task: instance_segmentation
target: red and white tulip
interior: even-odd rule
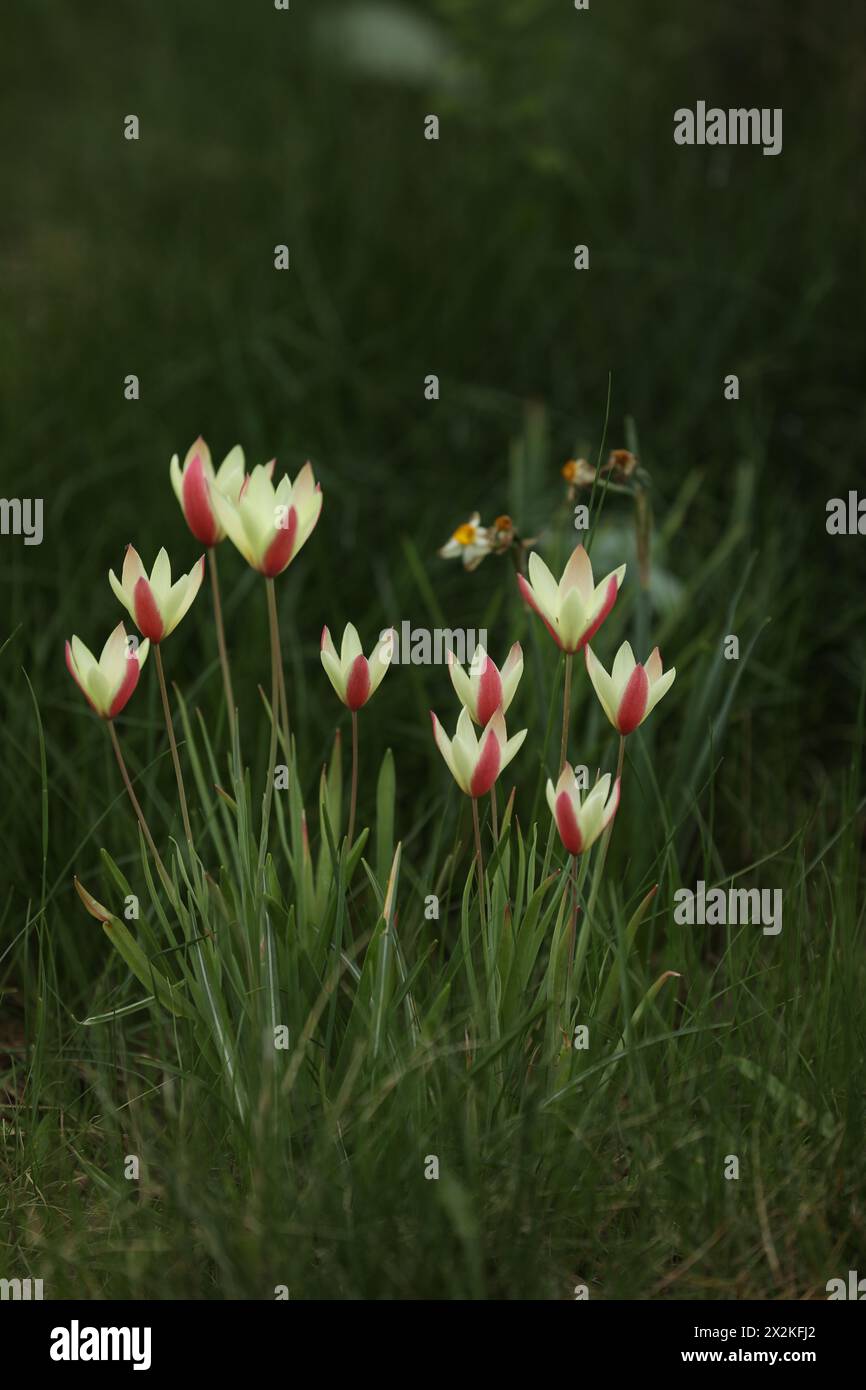
[[[479,645],[476,649],[467,674],[451,650],[448,654],[449,672],[457,697],[476,725],[485,726],[499,707],[505,714],[512,701],[523,672],[523,657],[521,645],[516,642],[511,648],[501,671],[487,654],[483,646]]]
[[[626,642],[618,649],[610,675],[601,664],[588,645],[585,649],[586,667],[594,689],[609,721],[621,735],[628,735],[642,723],[674,682],[676,667],[664,672],[658,646],[654,649],[645,665],[637,664],[630,643]]]
[[[318,522],[322,504],[321,486],[315,480],[310,462],[303,465],[293,483],[285,474],[275,488],[272,479],[274,464],[256,466],[244,480],[237,498],[215,488],[212,494],[215,511],[220,524],[250,566],[269,578],[274,578],[285,570],[306,542]]]
[[[114,629],[105,643],[98,660],[75,634],[65,645],[65,657],[68,670],[95,713],[105,720],[111,720],[121,713],[137,686],[140,673],[148,654],[150,643],[146,639],[139,645],[136,638],[131,642],[121,621]]]
[[[244,481],[245,467],[243,450],[238,445],[232,449],[215,473],[209,447],[200,435],[187,452],[182,467],[176,454],[172,457],[170,465],[170,479],[190,531],[200,543],[210,548],[224,540],[226,533],[216,514],[212,500],[214,489],[236,500]]]
[[[201,557],[189,572],[172,584],[170,560],[164,547],[159,551],[150,576],[146,573],[139,554],[130,544],[126,551],[120,582],[112,570],[109,574],[109,580],[113,591],[135,622],[143,636],[155,643],[161,642],[175,629],[189,609],[198,592],[204,575],[205,557]]]
[[[477,738],[469,712],[464,708],[460,713],[454,738],[449,740],[435,714],[431,711],[435,742],[455,780],[464,793],[474,798],[483,796],[490,791],[501,773],[514,757],[526,737],[526,728],[508,739],[504,716],[501,709],[496,710]]]
[[[392,659],[395,633],[392,628],[382,634],[369,659],[364,656],[356,628],[350,623],[345,628],[338,654],[327,625],[322,630],[320,657],[326,673],[339,699],[353,712],[362,708],[376,691]]]
[[[529,580],[518,574],[518,582],[524,599],[541,618],[550,633],[563,651],[573,653],[581,649],[596,633],[614,606],[626,569],[625,564],[609,574],[596,586],[590,560],[583,545],[578,545],[572,553],[558,583],[545,563],[536,552],[531,552],[528,563]]]
[[[566,763],[555,785],[548,779],[546,791],[547,801],[564,847],[571,856],[581,854],[591,847],[612,821],[618,807],[620,794],[620,778],[616,779],[611,790],[611,776],[607,773],[599,779],[583,800],[573,768]]]

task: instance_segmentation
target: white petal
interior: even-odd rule
[[[376,646],[368,660],[368,664],[370,680],[370,690],[368,698],[373,694],[378,687],[392,661],[396,634],[394,629],[389,629]]]
[[[532,551],[528,561],[529,579],[536,602],[548,619],[554,624],[559,611],[559,593],[558,586],[548,567],[536,551]]]
[[[215,478],[216,487],[233,501],[236,501],[243,481],[245,470],[245,461],[242,446],[236,445],[229,451],[216,473]]]
[[[615,714],[618,704],[612,680],[592,651],[588,644],[584,649],[587,669],[594,690],[609,722],[615,726]]]
[[[676,673],[676,668],[671,668],[649,687],[647,706],[644,715],[644,720],[661,699],[673,683]]]
[[[521,747],[526,737],[528,730],[524,729],[507,740],[502,750],[501,758],[500,773],[509,764]]]
[[[103,647],[99,660],[99,666],[104,675],[109,689],[115,694],[125,678],[128,652],[127,645],[127,638],[124,626],[121,621],[113,630]]]
[[[477,722],[477,705],[476,692],[470,679],[452,652],[449,652],[448,663],[449,673],[456,695],[462,706],[468,710],[472,718]]]
[[[118,599],[130,615],[134,620],[134,609],[132,595],[127,592],[112,570],[109,570],[109,581],[113,592]]]
[[[357,630],[353,624],[349,623],[345,627],[342,639],[340,653],[340,660],[342,668],[347,675],[350,667],[358,655],[362,655],[362,645]]]
[[[588,626],[588,616],[578,589],[573,587],[567,593],[560,607],[557,629],[560,641],[565,651],[575,651]]]
[[[131,603],[134,595],[135,586],[139,578],[146,577],[144,566],[138,553],[133,546],[129,545],[126,550],[123,564],[121,580],[123,588],[128,595]]]
[[[346,684],[340,664],[335,654],[328,650],[323,648],[320,653],[320,658],[324,669],[339,699],[344,703],[346,702]]]
[[[154,563],[150,578],[150,585],[154,599],[161,614],[168,599],[171,588],[171,566],[167,552],[163,546],[159,552]]]
[[[576,588],[580,595],[584,609],[588,608],[593,592],[593,575],[591,562],[585,549],[582,544],[575,547],[568,561],[558,586],[561,601],[571,588]]]

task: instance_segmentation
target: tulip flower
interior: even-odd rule
[[[327,626],[322,629],[320,655],[322,664],[338,697],[353,714],[367,703],[378,687],[392,660],[394,637],[393,628],[384,633],[369,659],[364,656],[356,628],[350,623],[344,629],[339,656]]]
[[[237,445],[231,450],[215,474],[209,448],[200,435],[187,452],[181,469],[177,455],[173,456],[170,465],[171,482],[189,527],[196,539],[208,548],[208,564],[210,569],[217,641],[230,727],[235,717],[234,698],[225,636],[215,546],[225,539],[226,533],[217,516],[213,502],[214,492],[224,493],[233,501],[237,500],[245,478],[245,463],[243,450]],[[273,472],[273,463],[267,466]]]
[[[140,674],[150,648],[150,643],[146,638],[141,644],[127,636],[124,625],[121,621],[114,629],[104,645],[98,660],[75,634],[65,645],[65,657],[67,668],[93,710],[105,721],[126,790],[159,873],[172,895],[173,887],[157,848],[129,777],[113,721],[121,713],[137,686]]]
[[[381,682],[392,660],[395,634],[392,628],[384,632],[369,659],[364,656],[356,628],[350,623],[345,626],[339,655],[326,625],[322,630],[320,655],[323,667],[338,697],[352,713],[352,775],[349,817],[347,834],[350,847],[353,840],[357,799],[358,775],[358,726],[357,713],[369,700]]]
[[[611,823],[618,807],[620,792],[620,777],[616,778],[611,792],[611,775],[606,774],[600,778],[582,801],[576,776],[571,765],[565,764],[554,787],[553,780],[548,780],[546,791],[547,801],[564,847],[570,855],[575,856],[587,851]]]
[[[65,660],[70,674],[97,715],[110,722],[121,713],[137,686],[141,669],[147,657],[150,645],[148,640],[131,646],[122,621],[114,629],[105,643],[98,660],[75,634],[65,645]]]
[[[283,572],[297,555],[317,524],[322,506],[321,486],[315,481],[311,464],[305,463],[292,484],[286,473],[275,488],[272,479],[273,465],[257,465],[245,480],[236,499],[215,489],[212,494],[214,509],[220,524],[250,566],[269,578],[274,578]]]
[[[155,658],[164,714],[175,773],[186,839],[191,855],[194,849],[185,791],[176,742],[161,653],[161,642],[175,629],[190,607],[200,588],[204,572],[204,556],[172,586],[170,560],[164,548],[159,551],[149,579],[136,550],[129,544],[124,560],[121,582],[111,570],[108,574],[113,592],[130,613],[143,635],[154,644]]]
[[[517,577],[521,592],[526,602],[539,616],[565,655],[565,670],[560,758],[560,771],[566,766],[568,725],[570,716],[572,663],[573,654],[584,646],[598,630],[613,607],[626,570],[625,564],[609,574],[596,586],[590,560],[583,546],[578,544],[573,551],[558,583],[540,556],[534,551],[529,558],[529,581],[520,573]]]
[[[516,642],[510,650],[501,672],[481,645],[477,646],[467,674],[451,650],[448,654],[449,673],[457,696],[475,724],[486,726],[498,708],[506,713],[512,701],[523,672],[523,657],[521,645]]]
[[[582,545],[578,545],[571,554],[558,584],[540,556],[535,551],[528,557],[529,580],[518,573],[518,582],[524,599],[541,618],[551,635],[564,652],[571,654],[581,649],[596,633],[613,607],[626,570],[625,564],[608,574],[599,584],[595,585],[590,559]]]
[[[486,794],[522,745],[527,733],[525,729],[508,739],[503,711],[497,708],[478,739],[468,712],[464,707],[460,714],[454,739],[448,738],[435,714],[431,710],[434,738],[437,746],[460,789],[474,799]]]
[[[617,653],[609,675],[588,645],[585,649],[586,667],[595,692],[608,719],[621,736],[629,735],[642,723],[673,683],[676,672],[675,667],[663,673],[662,661],[658,647],[654,648],[645,666],[637,663],[629,642],[624,642]]]
[[[225,539],[226,533],[217,516],[212,501],[213,490],[217,490],[236,500],[244,481],[245,473],[243,449],[235,445],[215,473],[209,447],[200,435],[187,452],[182,468],[177,453],[172,457],[170,465],[170,480],[190,530],[199,543],[211,548]]]
[[[484,871],[477,799],[492,790],[500,774],[513,758],[523,743],[527,732],[526,728],[508,739],[502,707],[497,707],[478,739],[468,710],[464,707],[460,712],[454,739],[448,739],[435,714],[431,711],[434,740],[459,788],[471,798],[477,869],[479,906],[482,924],[486,924],[485,888]]]
[[[259,849],[259,870],[264,864],[276,762],[277,708],[279,702],[287,758],[290,752],[288,706],[281,656],[274,578],[286,569],[309,538],[319,519],[323,499],[320,485],[315,480],[310,462],[304,465],[293,482],[285,474],[275,489],[272,479],[274,464],[256,466],[244,481],[237,499],[215,489],[212,498],[219,522],[249,565],[265,577],[271,654],[272,693],[271,704],[272,720],[268,779],[265,793]]]
[[[157,645],[175,629],[190,607],[198,592],[204,575],[204,555],[189,572],[172,584],[170,560],[164,548],[160,550],[149,578],[136,549],[129,544],[124,560],[121,582],[111,570],[109,579],[113,592],[130,614],[144,637]]]

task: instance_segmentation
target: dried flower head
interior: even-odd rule
[[[601,472],[608,473],[614,482],[622,483],[630,479],[638,466],[638,458],[627,449],[616,449],[611,451],[606,462],[602,467]]]

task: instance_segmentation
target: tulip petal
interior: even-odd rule
[[[311,463],[307,461],[297,475],[291,488],[292,500],[300,515],[313,508],[315,504],[316,483]]]
[[[346,683],[343,677],[342,669],[338,659],[333,652],[323,647],[320,654],[322,665],[339,699],[346,704]]]
[[[201,454],[197,452],[187,467],[183,476],[183,510],[188,525],[195,538],[202,544],[209,547],[215,545],[220,538],[220,530],[210,503],[210,491]]]
[[[109,685],[113,688],[119,685],[125,677],[128,652],[128,641],[124,625],[120,621],[113,630],[106,641],[101,652],[98,664],[107,678]]]
[[[584,642],[587,623],[587,613],[578,588],[571,588],[566,594],[561,604],[558,619],[558,628],[561,646],[567,652],[572,654],[580,649]]]
[[[607,586],[600,606],[596,614],[583,634],[580,645],[583,646],[593,638],[614,606],[618,593],[618,584],[616,574],[612,574],[606,582]]]
[[[627,684],[636,665],[636,660],[630,643],[626,640],[621,645],[615,656],[611,671],[611,675],[619,700]]]
[[[126,549],[122,570],[121,582],[123,588],[127,593],[131,602],[135,586],[139,578],[146,577],[146,572],[140,557],[133,545],[129,544]]]
[[[170,480],[177,499],[183,508],[182,481],[183,481],[178,454],[174,454],[171,459],[170,464]]]
[[[592,651],[591,647],[587,644],[584,649],[586,667],[591,682],[604,712],[610,723],[615,727],[617,702],[612,680]]]
[[[509,764],[521,747],[529,731],[525,729],[520,731],[507,740],[502,749],[501,765],[500,772]]]
[[[523,598],[529,606],[542,620],[548,631],[557,643],[561,646],[559,635],[556,629],[540,606],[536,599],[534,591],[523,575],[518,574],[517,579]]]
[[[543,615],[553,622],[559,608],[560,598],[559,587],[547,565],[536,551],[531,551],[528,562],[529,578],[536,601]]]
[[[471,777],[469,787],[471,796],[477,797],[485,795],[494,784],[500,772],[502,755],[499,739],[495,730],[490,726],[482,737],[481,750]]]
[[[353,623],[348,623],[345,627],[341,643],[340,658],[342,664],[347,670],[350,665],[363,650],[359,635]]]
[[[113,570],[109,570],[109,582],[113,592],[119,601],[134,620],[135,617],[134,606],[131,595],[127,593],[122,584],[117,578]]]
[[[65,660],[68,671],[86,699],[91,708],[98,714],[101,712],[96,708],[80,675],[73,653],[72,644],[67,640],[65,644]]]
[[[136,688],[140,673],[140,664],[137,657],[131,656],[126,659],[126,673],[115,694],[108,708],[107,717],[112,720],[122,711]]]
[[[649,682],[644,667],[638,664],[634,668],[628,680],[617,710],[617,728],[622,735],[627,735],[639,726],[646,714],[649,690]]]
[[[270,579],[277,576],[289,565],[294,552],[298,521],[296,507],[290,506],[285,526],[279,526],[276,530],[274,537],[268,546],[260,567],[263,574]]]
[[[500,672],[490,657],[485,655],[481,664],[482,669],[477,684],[477,722],[483,726],[488,723],[496,711],[502,704],[503,693]]]
[[[663,673],[663,664],[658,646],[656,646],[645,663],[645,667],[651,686],[660,679]]]
[[[199,435],[188,449],[184,460],[183,471],[185,473],[193,458],[197,456],[201,459],[204,473],[208,481],[213,479],[213,468],[210,450],[203,436]]]
[[[524,663],[521,645],[518,641],[511,648],[501,671],[502,689],[502,707],[504,714],[509,709],[522,676]]]
[[[558,585],[560,599],[564,599],[569,590],[575,587],[580,595],[584,609],[589,608],[594,588],[592,566],[588,555],[583,545],[579,543],[570,556]]]
[[[466,791],[467,789],[458,773],[453,754],[452,744],[433,711],[431,713],[434,739],[438,748],[452,775],[462,790]]]
[[[94,655],[78,637],[74,635],[71,641],[71,651],[80,679],[86,687],[93,673],[98,667],[98,663]]]
[[[447,659],[450,678],[457,697],[463,707],[467,709],[474,720],[479,723],[475,692],[470,678],[466,673],[452,650],[449,650]]]
[[[323,496],[320,485],[316,484],[315,490],[312,501],[309,505],[299,510],[298,534],[294,552],[292,557],[293,559],[309,538],[317,524],[321,513],[323,502]]]
[[[171,564],[166,550],[163,546],[158,553],[150,577],[150,585],[155,601],[161,608],[168,597],[171,587]]]
[[[556,796],[554,813],[558,831],[564,847],[568,853],[575,855],[580,854],[583,847],[583,839],[572,799],[567,792],[563,791]]]
[[[197,563],[178,585],[174,586],[172,593],[177,595],[171,600],[171,611],[166,617],[166,627],[165,636],[175,629],[188,611],[198,593],[204,578],[205,566],[204,554]]]
[[[257,568],[257,552],[250,540],[240,510],[242,504],[240,500],[236,504],[223,492],[215,488],[212,493],[211,501],[221,526],[244,559],[252,568]]]
[[[665,673],[650,687],[646,710],[644,714],[644,719],[651,712],[673,683],[676,673],[676,668],[671,668]]]
[[[164,634],[164,626],[161,614],[149,582],[146,578],[142,577],[136,582],[134,592],[134,618],[141,633],[155,643],[159,642]]]
[[[215,475],[215,484],[218,490],[224,493],[232,502],[237,500],[243,482],[245,470],[245,459],[243,450],[240,445],[235,445],[225,457]]]
[[[375,693],[391,663],[393,658],[396,635],[395,631],[392,627],[384,633],[369,659],[370,679],[370,688],[368,699]]]
[[[369,667],[366,657],[360,653],[354,660],[349,671],[346,687],[346,704],[351,711],[356,711],[364,705],[369,697],[371,685]]]

